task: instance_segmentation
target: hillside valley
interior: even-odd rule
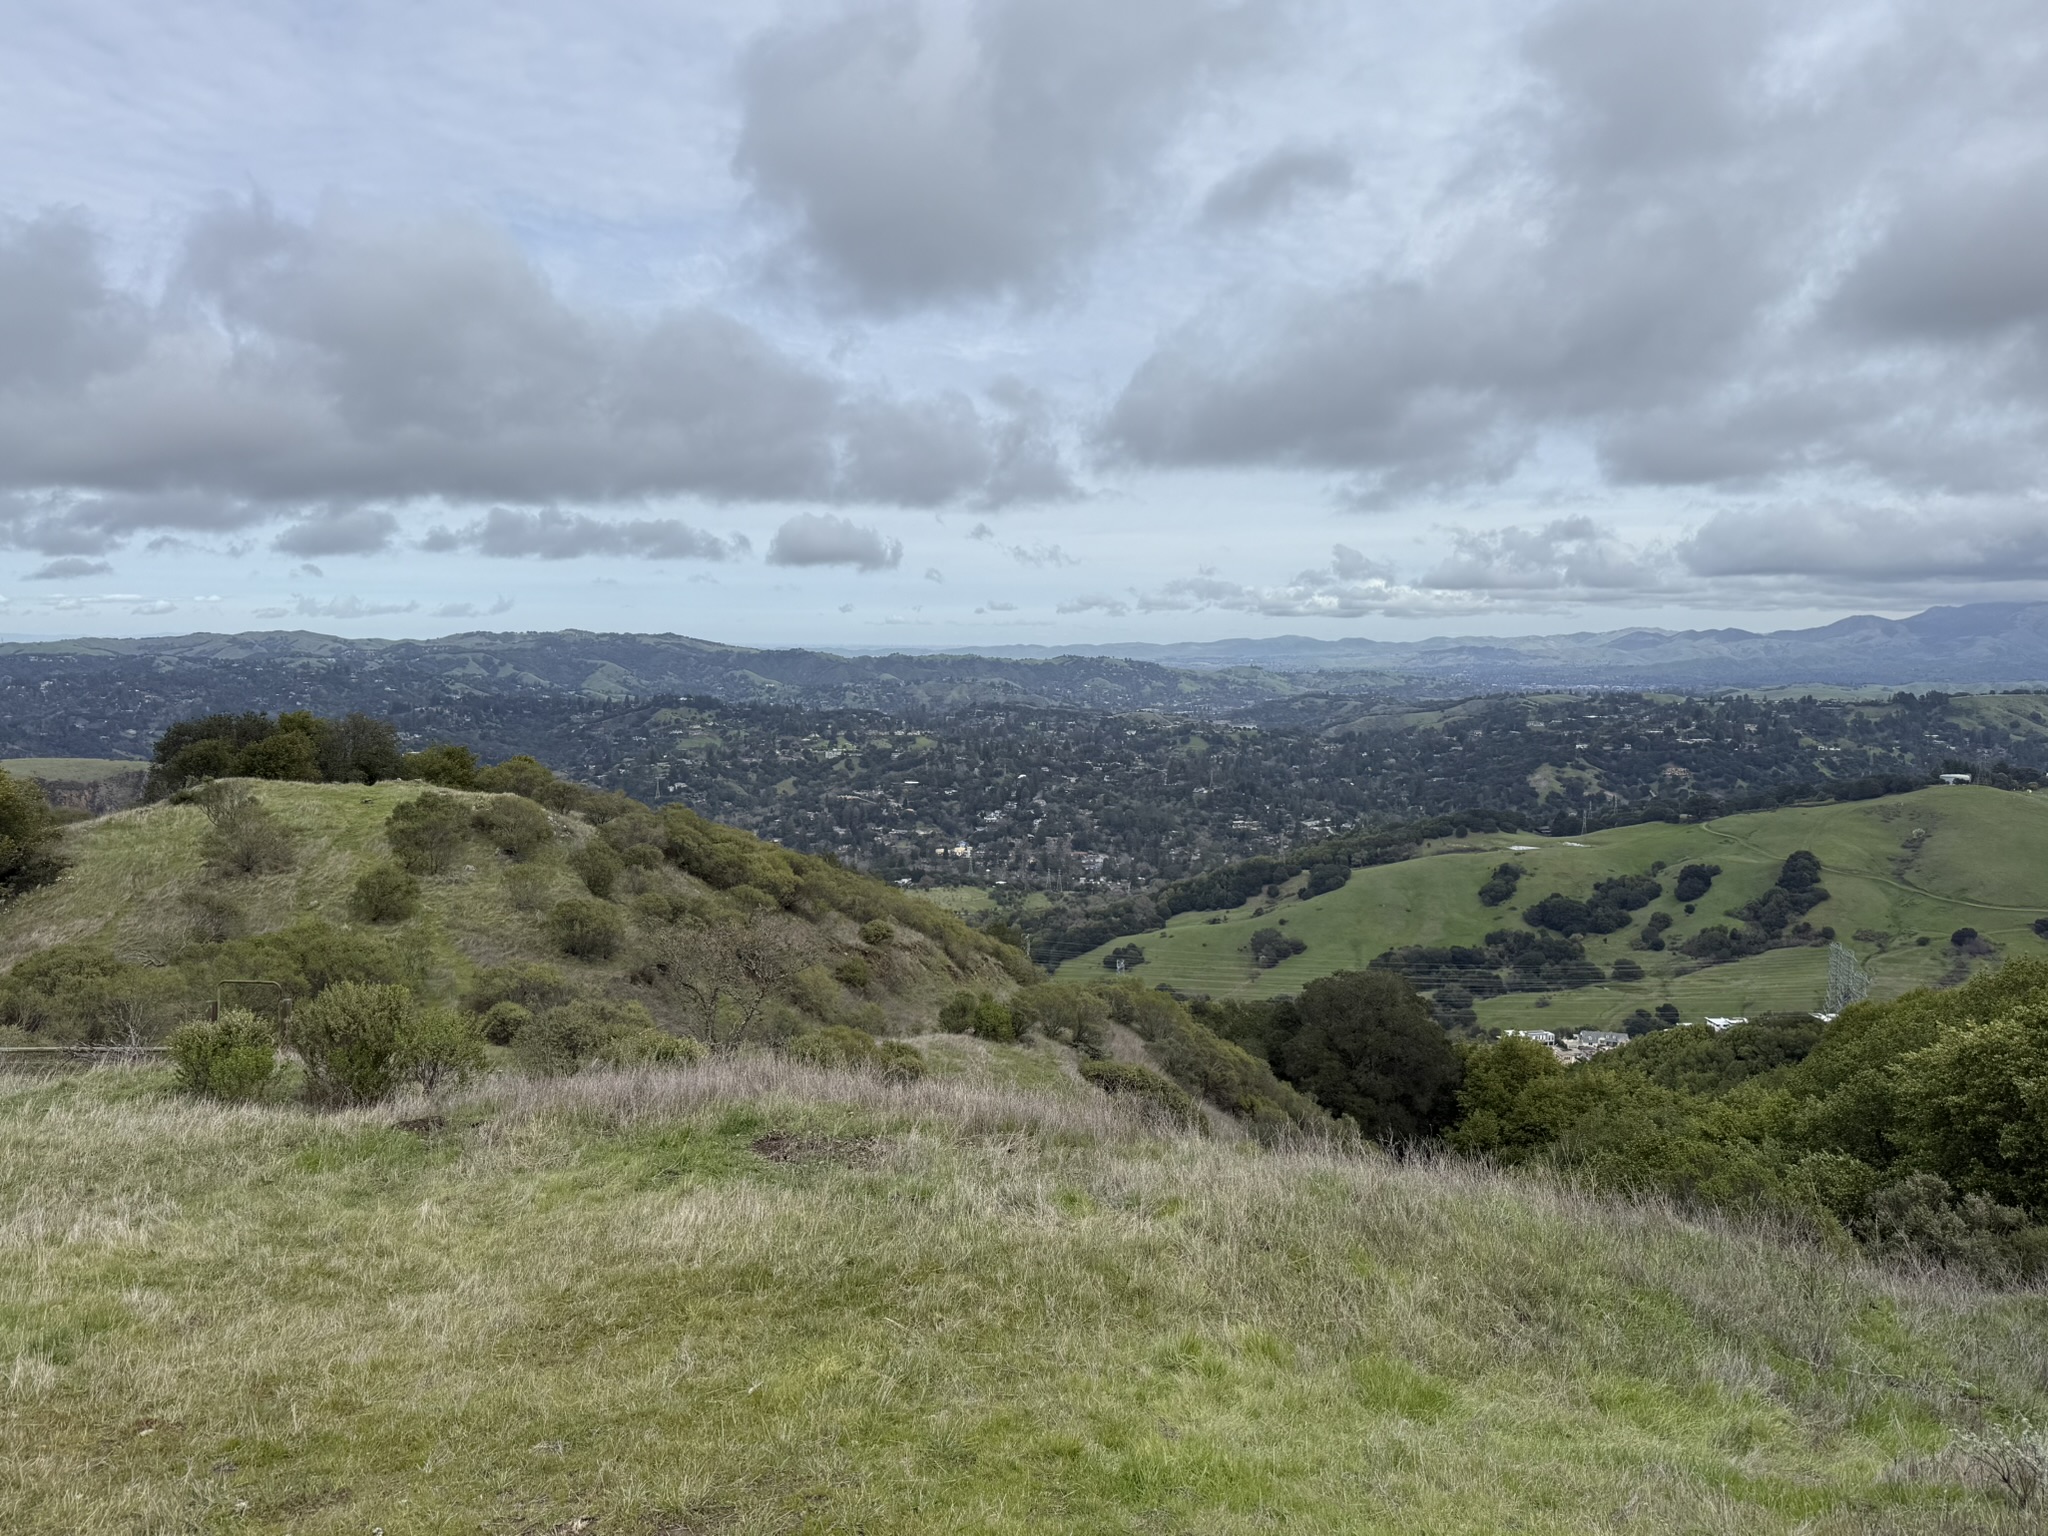
[[[1685,1020],[1820,1008],[1828,991],[1828,946],[1814,941],[1709,965],[1681,952],[1682,940],[1770,890],[1787,856],[1803,848],[1818,856],[1828,899],[1803,917],[1861,958],[1876,997],[1958,980],[2008,954],[2048,953],[2033,924],[2048,913],[2048,796],[1963,786],[1830,806],[1790,807],[1690,824],[1650,823],[1568,836],[1510,833],[1438,839],[1402,862],[1353,870],[1342,888],[1300,900],[1301,876],[1229,910],[1179,912],[1157,930],[1122,935],[1063,965],[1061,976],[1099,975],[1116,950],[1135,942],[1145,958],[1131,970],[1148,984],[1219,997],[1283,995],[1324,974],[1362,967],[1400,947],[1477,946],[1501,928],[1531,933],[1521,910],[1552,892],[1584,899],[1601,880],[1656,871],[1664,889],[1619,932],[1583,936],[1585,958],[1600,969],[1597,984],[1562,987],[1528,982],[1528,989],[1475,1000],[1482,1028],[1617,1029],[1639,1011],[1671,1004]],[[1252,959],[1251,935],[1279,925],[1307,948],[1266,968]],[[1674,876],[1689,863],[1712,864],[1720,871],[1692,914],[1676,896]],[[1493,870],[1505,862],[1523,869],[1513,900],[1487,907],[1479,894]],[[1983,936],[1983,955],[1958,953],[1949,938],[1966,927]],[[1657,951],[1636,944],[1659,916],[1670,924]],[[1618,983],[1607,976],[1622,961],[1642,967],[1642,979]]]

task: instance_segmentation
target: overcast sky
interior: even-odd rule
[[[1796,625],[1955,601],[2048,598],[2048,9],[2035,0],[1402,0],[684,0],[438,0],[14,0],[0,78],[0,631],[20,635],[301,627],[357,635],[571,627],[673,631],[751,643],[993,643]]]

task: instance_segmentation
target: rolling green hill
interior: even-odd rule
[[[1062,977],[1100,976],[1111,949],[1134,940],[1146,951],[1140,979],[1219,997],[1279,995],[1333,971],[1361,968],[1388,948],[1406,945],[1472,945],[1493,929],[1521,926],[1520,909],[1554,890],[1583,899],[1597,880],[1665,864],[1665,895],[1620,933],[1586,939],[1587,955],[1606,969],[1624,956],[1644,965],[1642,982],[1483,1000],[1478,1012],[1485,1027],[1599,1028],[1668,1000],[1688,1019],[1820,1006],[1827,981],[1825,947],[1782,949],[1727,964],[1703,966],[1669,949],[1653,954],[1629,946],[1654,911],[1670,914],[1669,940],[1681,940],[1770,888],[1786,855],[1807,848],[1820,858],[1831,899],[1806,915],[1814,927],[1828,926],[1864,960],[1880,998],[1953,976],[1973,962],[1949,949],[1948,935],[1967,925],[2002,949],[2039,947],[2030,923],[2048,912],[2048,797],[1956,786],[1875,800],[1735,816],[1695,825],[1651,823],[1571,839],[1512,833],[1439,841],[1408,862],[1356,870],[1342,889],[1304,901],[1293,899],[1296,880],[1276,899],[1257,899],[1230,913],[1181,913],[1162,929],[1109,943],[1061,968]],[[1270,969],[1255,968],[1248,949],[1253,932],[1282,922],[1307,950]],[[1719,864],[1724,871],[1690,917],[1671,893],[1672,874],[1692,862]],[[1493,868],[1508,860],[1527,870],[1515,899],[1497,909],[1481,905],[1476,892]]]
[[[552,965],[574,994],[643,1003],[667,1024],[678,1000],[631,978],[653,942],[679,966],[710,962],[705,935],[749,935],[777,1003],[795,997],[817,1022],[866,1021],[871,1028],[905,1032],[928,1026],[944,998],[964,984],[1004,985],[1003,949],[950,914],[881,884],[671,810],[668,820],[634,812],[642,859],[619,869],[607,906],[624,937],[616,954],[603,958],[566,956],[550,936],[547,918],[559,903],[593,900],[572,861],[602,831],[582,814],[550,813],[548,839],[528,856],[514,859],[474,832],[445,872],[421,878],[419,913],[403,922],[369,924],[353,916],[350,896],[359,874],[391,858],[384,830],[394,808],[418,798],[424,786],[409,781],[362,785],[244,782],[289,835],[292,867],[278,872],[228,875],[207,867],[208,818],[197,805],[160,802],[68,826],[61,833],[62,876],[0,905],[0,969],[62,945],[89,959],[87,971],[119,967],[104,988],[59,987],[51,1006],[69,1032],[96,1039],[157,1038],[207,1000],[222,978],[306,970],[265,939],[319,924],[340,965],[385,966],[435,1000],[451,1000],[489,967]],[[705,831],[694,858],[722,849],[740,862],[714,884],[693,872],[674,840],[677,816]],[[886,945],[863,944],[860,925],[879,917],[892,925]],[[833,971],[857,956],[867,968],[858,986],[838,980]],[[514,797],[454,792],[471,812]],[[748,880],[779,886],[778,900]]]

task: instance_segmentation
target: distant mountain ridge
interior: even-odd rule
[[[1450,637],[1412,642],[1292,637],[1170,644],[987,647],[925,652],[747,648],[671,634],[474,632],[421,640],[350,638],[300,631],[0,643],[0,756],[146,756],[153,736],[175,719],[223,710],[306,708],[328,715],[359,709],[415,723],[416,731],[445,735],[455,714],[556,715],[631,701],[699,695],[731,702],[914,713],[1003,705],[1115,712],[1150,710],[1251,719],[1317,694],[1425,697],[1579,687],[1702,691],[1799,685],[2003,687],[2048,681],[2048,604],[1996,603],[1932,609],[1902,621],[1859,615],[1817,628],[1761,634],[1735,629],[1665,631],[1645,628],[1527,637]]]
[[[1414,679],[1435,678],[1484,688],[1559,685],[1743,688],[1808,683],[1859,687],[1943,679],[1961,685],[2010,685],[2048,680],[2048,603],[1983,603],[1933,609],[1899,620],[1860,614],[1815,628],[1759,633],[1733,628],[1675,631],[1645,628],[1511,637],[1444,637],[1408,642],[1294,636],[1169,644],[1131,643],[1068,647],[1020,646],[965,648],[964,654],[1023,660],[1057,656],[1114,657],[1194,670],[1254,667],[1280,673],[1368,671]]]
[[[758,650],[672,635],[601,634],[581,631],[462,634],[426,640],[351,639],[298,630],[128,639],[84,639],[0,645],[0,756],[146,756],[152,738],[173,720],[210,712],[307,708],[326,716],[358,709],[400,720],[419,713],[423,730],[444,729],[431,712],[451,706],[530,709],[691,695],[818,708],[939,711],[989,705],[1230,713],[1302,692],[1306,684],[1270,670],[1177,668],[1120,658],[1015,659],[946,654],[853,657],[813,650]]]

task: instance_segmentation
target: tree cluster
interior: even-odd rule
[[[234,777],[307,782],[375,783],[402,775],[401,756],[395,729],[387,722],[356,712],[337,719],[322,719],[305,710],[272,716],[260,713],[220,714],[175,723],[155,742],[144,796],[156,800],[206,780]]]
[[[1505,1162],[1548,1162],[1623,1189],[1656,1190],[1681,1199],[1739,1210],[1774,1210],[1847,1231],[1877,1251],[1966,1268],[2000,1281],[2048,1274],[2048,1016],[2048,961],[2017,960],[1950,991],[1921,991],[1889,1003],[1856,1005],[1825,1026],[1806,1016],[1757,1021],[1715,1034],[1701,1027],[1661,1030],[1581,1067],[1563,1068],[1548,1050],[1512,1039],[1469,1051],[1452,1146]]]

